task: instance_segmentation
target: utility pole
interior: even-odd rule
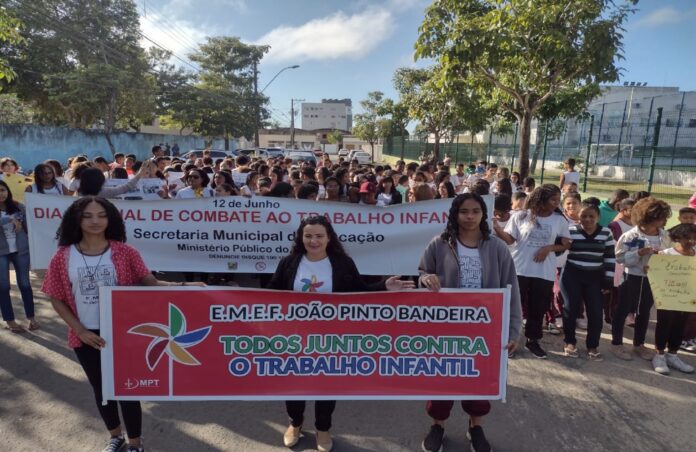
[[[302,102],[306,99],[293,99],[295,98],[291,99],[291,129],[290,148],[293,149],[295,148],[295,119],[294,102]]]
[[[253,65],[254,75],[254,110],[255,116],[254,139],[255,147],[258,148],[259,146],[260,108],[259,107],[258,84],[258,76],[257,61],[254,61]]]

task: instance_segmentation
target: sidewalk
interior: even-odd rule
[[[541,344],[549,353],[549,360],[537,360],[524,351],[511,361],[507,403],[495,402],[485,424],[485,431],[495,451],[675,451],[696,449],[694,433],[695,424],[696,376],[677,373],[664,377],[653,372],[649,362],[638,359],[628,362],[615,359],[609,351],[609,330],[606,324],[600,349],[605,356],[605,362],[589,362],[584,358],[574,359],[562,357],[562,336],[546,336]],[[65,450],[94,451],[103,449],[107,435],[96,409],[90,387],[66,342],[66,327],[53,311],[48,300],[39,293],[40,281],[32,276],[37,304],[37,318],[42,324],[41,331],[19,335],[0,329],[0,434],[6,451]],[[282,451],[282,434],[287,425],[283,402],[166,402],[144,403],[144,439],[149,451]],[[418,451],[430,424],[422,402],[339,401],[335,414],[333,431],[336,451]],[[456,404],[446,428],[445,451],[470,450],[466,435],[466,418]],[[313,407],[309,402],[306,415],[307,435],[294,450],[314,450]],[[24,322],[18,291],[13,284],[12,296],[18,321]],[[685,361],[696,366],[696,355],[685,354]],[[584,354],[584,333],[579,333],[579,350]],[[654,321],[647,337],[653,340]],[[626,328],[626,335],[632,335],[632,328]]]

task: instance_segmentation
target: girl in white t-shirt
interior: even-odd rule
[[[684,362],[677,356],[682,340],[682,334],[690,312],[668,310],[657,308],[657,322],[655,330],[655,346],[657,352],[652,362],[655,371],[661,374],[669,374],[669,367],[685,373],[694,373],[694,367]],[[694,247],[696,243],[696,224],[680,224],[669,230],[669,236],[673,243],[672,247],[659,252],[662,254],[676,256],[687,256],[693,259],[696,254]]]
[[[509,245],[514,245],[511,251],[518,277],[521,297],[527,300],[527,319],[525,329],[526,342],[525,346],[535,357],[543,359],[548,356],[537,342],[543,337],[542,327],[545,314],[551,304],[556,270],[556,254],[566,251],[570,245],[568,222],[559,208],[561,193],[557,185],[545,184],[533,190],[527,201],[527,210],[517,213],[511,217],[504,230],[494,220],[494,228],[497,235]]]

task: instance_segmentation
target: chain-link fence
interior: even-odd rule
[[[665,96],[621,102],[592,105],[585,119],[571,119],[537,123],[530,147],[530,160],[531,174],[539,183],[542,176],[544,182],[558,182],[562,171],[562,162],[569,157],[577,161],[576,169],[581,173],[581,188],[594,195],[604,197],[617,188],[623,188],[631,192],[645,190],[676,205],[685,205],[696,190],[696,102],[685,103],[685,93],[678,96]],[[518,167],[518,138],[515,134],[500,137],[489,131],[484,135],[486,143],[478,143],[468,140],[440,144],[440,156],[448,155],[456,162],[470,163],[482,160],[489,161],[514,169]],[[384,142],[384,154],[417,160],[424,154],[431,153],[435,145],[420,137],[391,137]],[[547,129],[549,137],[543,139]]]

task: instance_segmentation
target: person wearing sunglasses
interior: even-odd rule
[[[203,198],[214,197],[214,190],[208,186],[210,182],[209,176],[203,171],[195,168],[187,171],[185,175],[186,187],[178,191],[176,195],[176,199],[184,199]]]

